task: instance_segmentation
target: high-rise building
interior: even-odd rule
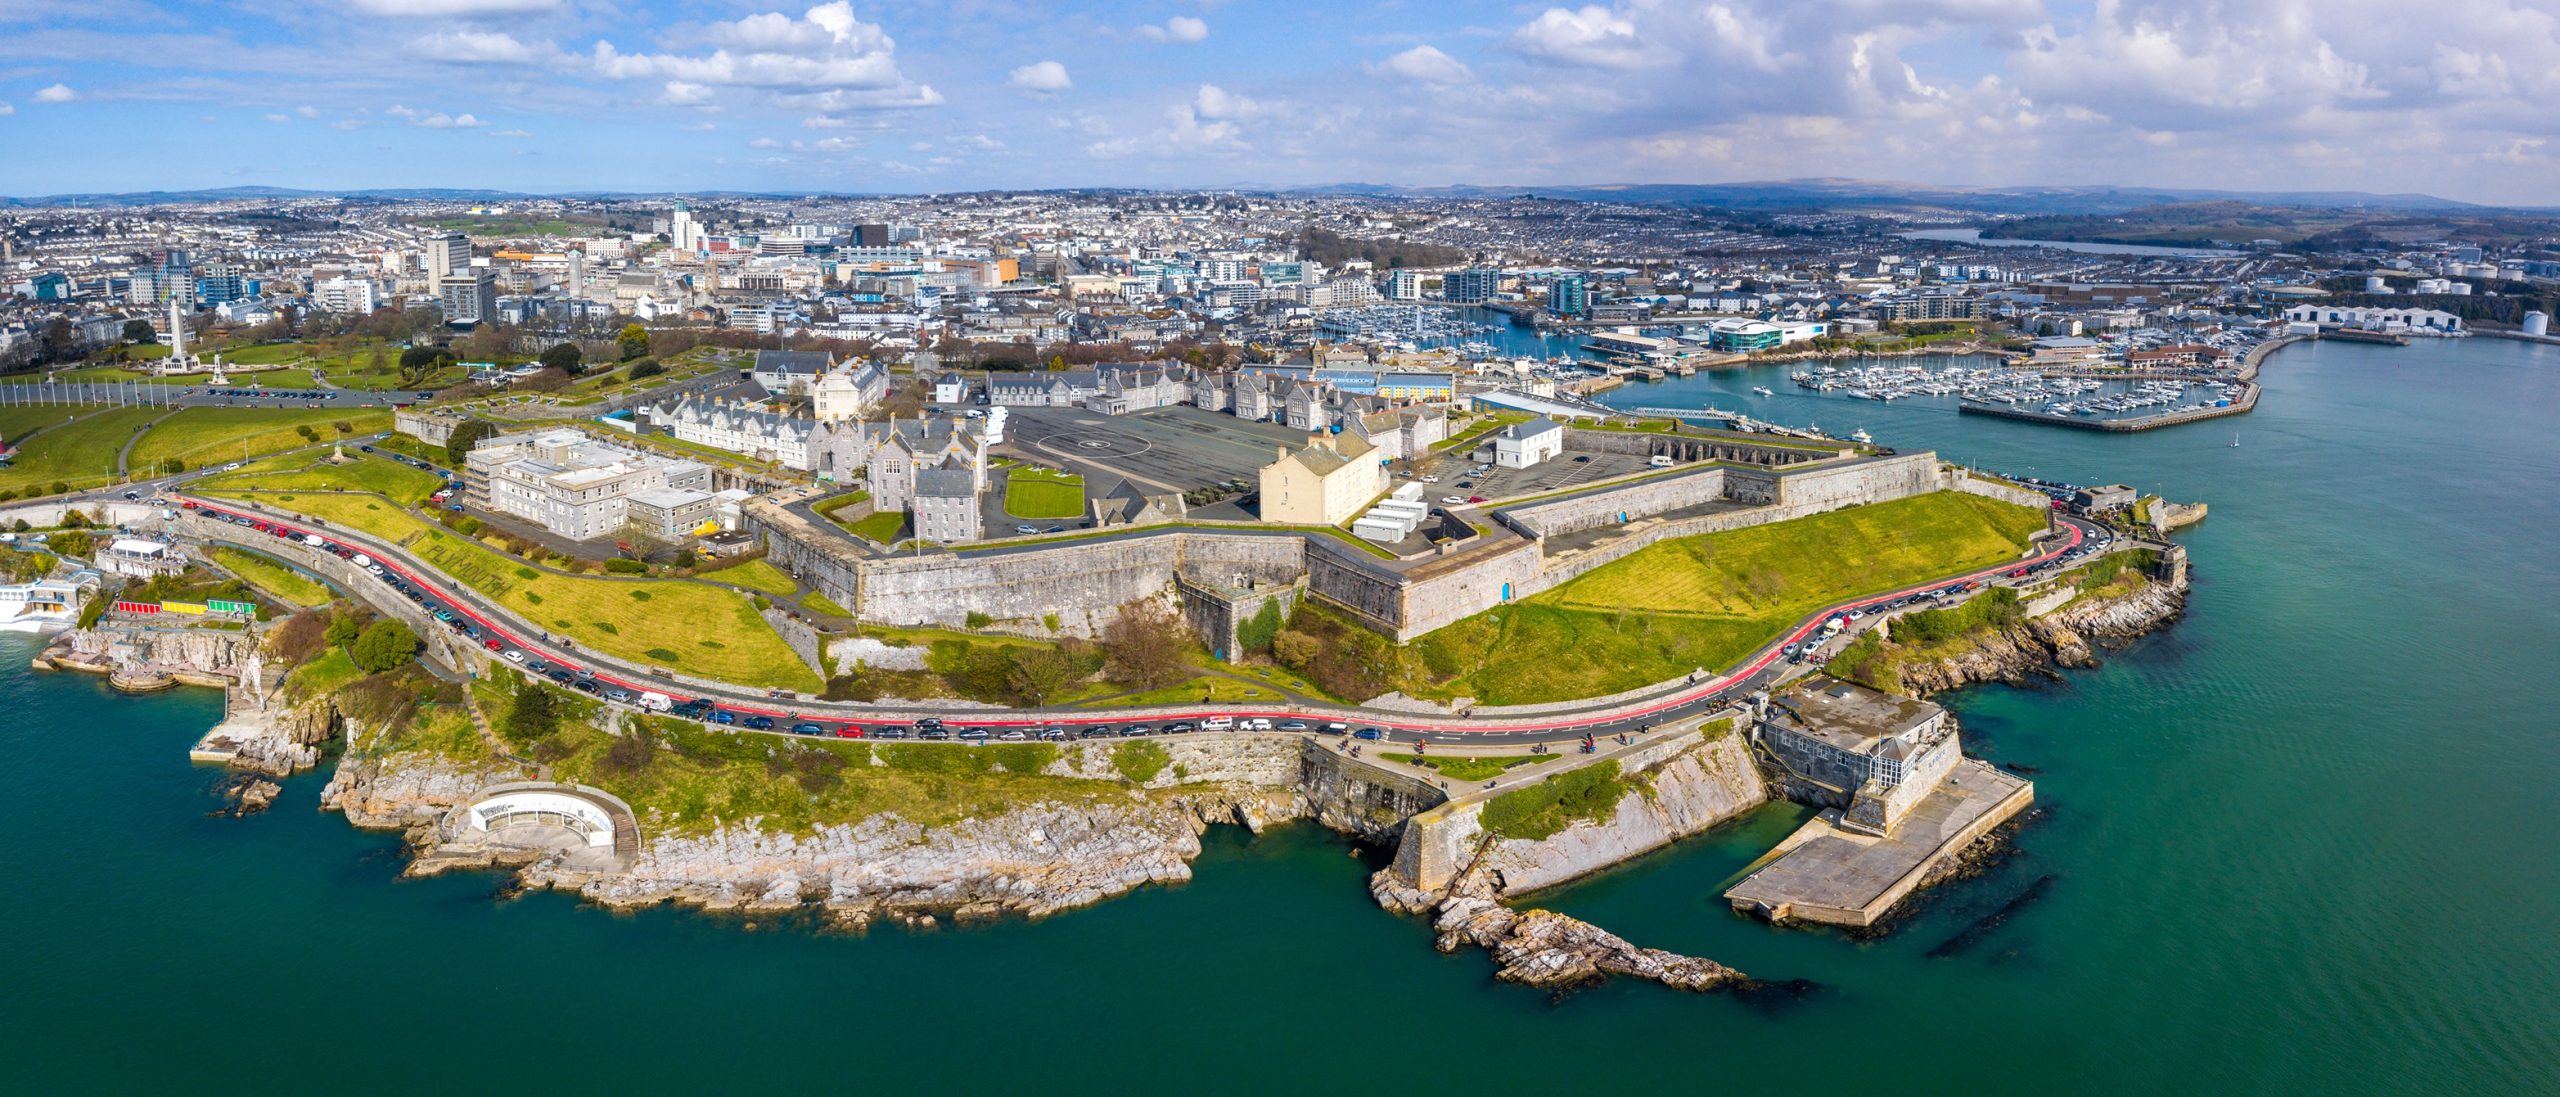
[[[195,277],[194,301],[201,306],[218,305],[255,296],[257,291],[255,280],[246,278],[225,263],[212,263],[201,269]]]
[[[583,297],[585,289],[584,251],[572,250],[567,253],[567,282],[565,288],[565,295],[573,299]]]
[[[346,277],[338,277],[321,281],[313,286],[313,299],[318,306],[326,311],[361,315],[373,312],[376,306],[376,288],[371,280]]]
[[[699,253],[705,244],[705,231],[703,226],[694,220],[685,202],[679,199],[674,202],[670,220],[669,236],[675,250],[684,253]]]
[[[460,233],[449,233],[431,237],[426,241],[424,259],[430,283],[440,285],[446,277],[458,271],[465,270],[471,265],[471,247],[467,236]]]
[[[886,224],[857,224],[854,229],[852,244],[857,247],[889,247],[893,242],[890,226]]]
[[[1589,311],[1588,287],[1580,275],[1566,275],[1555,278],[1550,287],[1548,310],[1557,315],[1578,317],[1586,315]]]
[[[495,274],[487,269],[466,268],[444,276],[437,284],[445,321],[449,324],[476,324],[497,319]]]
[[[1412,269],[1397,268],[1389,273],[1387,297],[1395,300],[1406,301],[1419,300],[1422,296],[1422,274]]]
[[[1500,271],[1490,268],[1470,268],[1446,274],[1443,279],[1443,299],[1453,303],[1479,303],[1492,300],[1499,291]]]

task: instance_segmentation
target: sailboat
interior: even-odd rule
[[[2229,444],[2230,448],[2237,448],[2240,446],[2240,442],[2236,434],[2233,435]]]

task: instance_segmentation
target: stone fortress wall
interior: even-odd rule
[[[1400,643],[1503,603],[1539,593],[1663,540],[1731,530],[1953,487],[2003,497],[2032,494],[1942,471],[1932,452],[1808,462],[1800,450],[1772,450],[1754,464],[1716,466],[1497,512],[1491,516],[1520,537],[1500,536],[1421,564],[1392,565],[1333,538],[1286,533],[1166,528],[976,552],[883,556],[860,553],[845,536],[768,505],[749,504],[744,527],[768,544],[769,558],[871,623],[962,628],[972,613],[1019,625],[1056,618],[1058,634],[1095,636],[1125,602],[1167,595],[1182,577],[1195,584],[1284,588],[1302,585],[1307,595]],[[1560,550],[1548,540],[1597,529],[1618,530]],[[1796,468],[1769,468],[1778,459],[1795,459]],[[1605,437],[1651,438],[1655,436],[1588,432]],[[1666,520],[1662,514],[1706,509]]]

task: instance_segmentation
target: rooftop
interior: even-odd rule
[[[1937,719],[1944,711],[1936,704],[1915,698],[1887,693],[1819,674],[1777,696],[1772,710],[1792,728],[1839,748],[1856,753],[1873,753],[1882,745]]]

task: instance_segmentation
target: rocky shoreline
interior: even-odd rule
[[[2189,587],[2183,578],[2176,582],[2149,580],[2125,595],[2091,598],[2018,623],[1980,630],[1968,637],[1968,647],[1959,653],[1896,664],[1902,690],[1923,697],[1973,684],[1997,682],[2017,686],[2054,675],[2056,669],[2098,666],[2100,653],[2171,624],[2183,615]]]

